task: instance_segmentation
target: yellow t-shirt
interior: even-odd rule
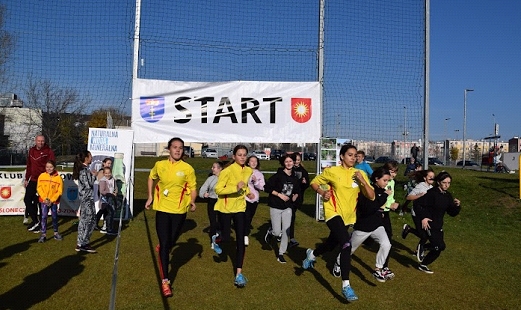
[[[150,172],[149,177],[154,180],[159,179],[154,190],[154,198],[152,208],[157,211],[178,214],[187,213],[190,206],[191,198],[191,192],[196,189],[196,179],[195,172],[192,166],[183,161],[178,161],[174,163],[168,160],[161,160],[156,163]]]
[[[353,167],[349,168],[345,168],[342,166],[333,166],[335,167],[326,168],[321,174],[316,176],[311,182],[311,184],[324,185],[329,185],[331,194],[331,198],[324,203],[325,220],[327,221],[336,216],[341,216],[345,225],[350,225],[356,223],[356,206],[360,189],[358,185],[354,180],[354,175],[356,171],[362,171]],[[369,186],[370,183],[365,173],[361,173]]]
[[[233,213],[244,212],[246,208],[246,203],[245,196],[249,193],[249,189],[247,185],[250,177],[253,171],[250,167],[245,166],[243,167],[236,163],[234,163],[224,169],[220,172],[215,188],[215,192],[219,196],[214,208],[217,211],[224,213]],[[245,187],[239,193],[237,190],[237,184],[241,181],[245,182]]]

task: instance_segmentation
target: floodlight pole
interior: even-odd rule
[[[466,151],[466,122],[467,102],[467,92],[475,91],[472,89],[465,89],[464,92],[464,106],[463,125],[463,156],[462,169],[466,168],[465,167]]]

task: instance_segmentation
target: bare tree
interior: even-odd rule
[[[47,139],[48,144],[52,148],[64,144],[72,144],[78,141],[72,141],[69,139],[77,139],[77,137],[73,137],[69,134],[79,127],[84,129],[85,121],[80,121],[86,118],[84,114],[86,107],[90,105],[91,99],[81,97],[77,90],[70,88],[61,88],[52,84],[49,80],[36,81],[32,78],[29,78],[28,85],[26,92],[26,107],[36,110],[42,110],[37,118],[26,119],[33,124],[41,124],[41,132]],[[70,120],[76,120],[74,123]]]
[[[5,74],[6,70],[5,65],[7,62],[9,57],[14,49],[14,37],[6,31],[4,29],[5,20],[5,16],[7,12],[6,6],[0,3],[0,82],[4,82],[6,78]]]

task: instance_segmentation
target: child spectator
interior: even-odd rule
[[[58,232],[58,223],[57,206],[59,203],[60,198],[63,191],[63,181],[61,177],[55,169],[56,163],[52,160],[48,160],[45,166],[45,172],[38,177],[37,186],[37,192],[39,196],[39,201],[41,205],[42,212],[41,217],[41,235],[38,242],[42,243],[46,241],[47,220],[49,209],[51,210],[52,223],[54,231],[54,239],[60,241],[62,240],[62,236]]]
[[[109,235],[117,235],[117,233],[113,228],[113,224],[116,207],[116,201],[117,189],[115,180],[112,175],[112,169],[109,167],[103,167],[103,176],[99,182],[99,188],[101,197],[100,202],[101,202],[100,209],[96,216],[96,225],[103,214],[105,221],[105,230],[101,228],[100,232]]]

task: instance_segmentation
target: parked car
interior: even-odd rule
[[[255,156],[260,160],[269,160],[270,158],[264,151],[260,150],[255,150],[249,155],[253,155]]]
[[[427,159],[429,160],[428,161],[429,165],[434,165],[438,166],[440,165],[444,165],[444,163],[442,161],[435,157],[431,157]]]
[[[271,150],[270,155],[270,159],[277,159],[277,160],[283,155],[286,153],[285,150],[277,149],[273,149],[275,150]]]
[[[307,152],[303,153],[303,157],[302,155],[303,160],[314,160],[312,161],[316,160],[316,153]]]
[[[365,161],[368,163],[374,163],[375,161],[375,160],[374,156],[365,156]]]
[[[184,146],[184,155],[190,157],[194,158],[194,151],[192,147],[190,146]]]
[[[391,158],[387,156],[381,156],[377,158],[374,162],[375,163],[385,163],[391,160]]]
[[[479,164],[473,161],[467,160],[465,160],[465,166],[479,166]],[[463,165],[463,161],[458,161],[457,164],[457,166],[461,166]]]
[[[202,154],[201,154],[203,158],[218,158],[218,155],[217,150],[208,148],[204,150],[203,150]]]

